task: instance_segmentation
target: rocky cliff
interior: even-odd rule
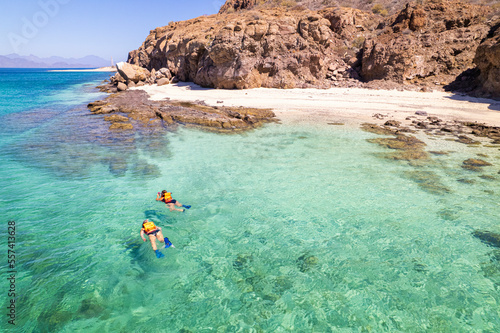
[[[286,11],[282,9],[247,11],[236,14],[213,15],[182,22],[153,30],[141,47],[129,54],[128,62],[150,69],[168,68],[180,81],[191,81],[203,86],[219,88],[235,88],[278,87],[283,88],[329,86],[332,81],[338,78],[359,79],[357,72],[351,69],[347,55],[352,44],[342,36],[354,38],[362,31],[374,28],[373,14],[350,9],[329,9],[318,12],[306,10],[294,11]]]
[[[154,74],[145,82],[152,83],[160,78],[194,82],[207,87],[230,88],[278,87],[283,88],[306,87],[359,86],[365,82],[376,81],[378,86],[382,87],[389,82],[424,87],[440,87],[453,81],[461,73],[474,67],[473,58],[481,72],[481,80],[493,95],[500,95],[498,88],[498,54],[498,32],[491,32],[490,41],[480,48],[481,54],[476,52],[481,41],[487,37],[492,25],[487,19],[492,7],[464,3],[454,0],[431,0],[421,4],[410,3],[402,11],[387,17],[361,10],[340,7],[310,10],[300,6],[256,10],[256,0],[228,0],[219,14],[175,23],[152,30],[141,47],[129,53],[128,62],[148,69]]]
[[[477,48],[483,38],[487,35],[489,28],[485,23],[485,17],[490,11],[489,7],[468,4],[457,1],[428,2],[423,5],[413,4],[408,4],[403,11],[386,21],[387,25],[377,37],[367,39],[362,51],[362,64],[361,75],[366,80],[387,79],[402,83],[419,83],[429,81],[436,83],[448,83],[465,70],[472,67],[472,62]]]
[[[479,70],[479,86],[482,93],[491,96],[500,97],[500,19],[492,28],[487,37],[479,46],[475,55],[474,62]]]

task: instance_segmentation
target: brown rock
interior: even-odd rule
[[[481,171],[483,167],[487,166],[491,166],[493,164],[490,164],[490,163],[480,159],[468,159],[464,161],[463,160],[462,168],[473,171],[477,172]]]
[[[384,123],[385,126],[399,127],[401,124],[401,122],[394,120],[389,120]]]
[[[130,123],[114,122],[114,124],[113,122],[109,128],[111,130],[131,130],[133,129],[133,125]]]
[[[110,116],[104,117],[105,122],[106,121],[115,122],[124,122],[129,121],[129,118],[125,117],[126,116],[116,115],[112,115]]]
[[[456,141],[462,143],[472,145],[479,145],[480,143],[481,142],[472,139],[464,135],[460,135]]]
[[[116,64],[116,67],[120,76],[124,78],[127,82],[132,81],[136,83],[140,81],[144,81],[149,75],[149,71],[146,69],[139,66],[127,63],[121,62],[120,62]]]
[[[227,13],[230,13],[244,9],[248,9],[256,5],[256,0],[227,0],[221,8],[220,7],[219,14]]]
[[[125,83],[119,82],[117,86],[118,91],[123,91],[127,90],[128,86]]]
[[[500,19],[491,30],[487,37],[479,46],[475,55],[474,62],[480,71],[479,79],[481,86],[480,90],[484,93],[488,93],[492,95],[492,97],[500,98]]]
[[[169,79],[165,78],[162,78],[158,80],[157,83],[158,86],[162,86],[170,83]]]
[[[367,132],[369,132],[381,135],[391,135],[396,134],[397,130],[392,129],[388,127],[376,125],[377,124],[364,123],[361,125],[361,129]]]
[[[343,9],[316,11],[294,11],[279,9],[267,9],[257,11],[240,11],[237,16],[229,14],[196,18],[153,30],[140,48],[129,53],[128,62],[158,72],[161,68],[165,68],[180,81],[190,81],[206,87],[241,89],[259,87],[297,88],[306,87],[329,87],[332,83],[332,75],[327,69],[333,65],[344,70],[340,76],[334,76],[339,82],[359,75],[345,63],[356,55],[352,53],[344,59],[344,53],[339,49],[345,42],[341,35],[352,35],[359,30],[359,24],[375,25],[375,22],[368,23],[368,18],[375,15],[349,9]],[[332,21],[335,26],[336,32],[332,31]]]
[[[449,83],[465,70],[472,67],[472,61],[477,47],[481,41],[487,34],[488,28],[484,21],[484,16],[490,11],[489,7],[463,3],[455,0],[446,0],[438,2],[426,2],[422,5],[409,4],[399,15],[395,17],[390,25],[391,29],[372,39],[367,39],[363,46],[361,74],[365,80],[385,79],[402,83],[407,82],[423,81],[427,78],[439,82]]]
[[[479,159],[468,159],[464,161],[463,160],[463,165],[474,166],[476,167],[491,166],[492,164],[483,160]]]
[[[106,100],[90,103],[89,107],[93,114],[97,114],[118,112],[121,114],[113,114],[104,118],[107,121],[113,122],[111,129],[133,129],[135,125],[139,128],[155,126],[160,127],[178,124],[193,125],[225,132],[232,131],[238,131],[255,128],[266,122],[274,121],[275,115],[270,109],[262,109],[230,107],[211,107],[201,103],[179,102],[166,100],[158,101],[149,101],[147,92],[140,90],[128,90],[122,93],[110,95]],[[122,116],[125,112],[128,117]]]

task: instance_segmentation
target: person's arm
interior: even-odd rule
[[[147,241],[146,240],[144,236],[144,229],[142,228],[140,232],[140,235],[143,240],[143,241]]]
[[[158,191],[156,201],[161,201],[160,193]]]

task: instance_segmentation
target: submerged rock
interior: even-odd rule
[[[385,154],[385,157],[391,159],[408,161],[425,160],[429,159],[429,154],[422,149],[427,145],[422,141],[413,136],[409,136],[401,134],[397,134],[395,138],[382,138],[368,139],[368,142],[375,143],[388,148],[393,149],[398,151],[394,153]]]
[[[439,176],[435,173],[431,171],[411,171],[404,173],[408,178],[417,183],[419,187],[423,189],[423,190],[432,194],[444,195],[450,192],[449,188],[442,184]]]
[[[82,300],[80,308],[78,310],[78,314],[82,315],[85,318],[89,318],[100,317],[103,313],[105,309],[96,299],[92,298],[88,298],[83,300]]]
[[[115,122],[114,123],[113,122],[109,128],[111,130],[131,130],[133,129],[133,125],[131,123]]]
[[[267,122],[275,121],[275,114],[269,109],[246,108],[242,107],[209,106],[201,102],[183,102],[166,100],[158,101],[150,101],[147,92],[140,90],[128,90],[117,94],[110,95],[105,101],[97,101],[88,105],[93,114],[105,114],[116,113],[127,114],[130,118],[114,114],[104,119],[108,121],[112,121],[111,130],[132,130],[134,126],[163,128],[165,126],[181,124],[186,125],[192,125],[223,132],[238,131],[255,128]],[[124,122],[131,119],[135,122]]]
[[[483,160],[479,159],[471,159],[473,158],[463,161],[462,168],[473,171],[480,171],[481,169],[482,168],[486,166],[491,166],[492,164]]]
[[[488,245],[495,247],[500,248],[500,234],[498,233],[491,232],[489,231],[477,230],[472,233],[474,237],[478,238],[480,240]]]
[[[481,142],[472,139],[467,136],[463,135],[460,135],[456,141],[462,143],[470,145],[479,145],[480,143]]]
[[[297,263],[300,271],[305,272],[309,270],[317,265],[319,260],[316,256],[308,255],[304,254],[297,259]]]
[[[420,150],[427,145],[422,141],[413,136],[408,136],[400,134],[393,138],[385,138],[369,139],[369,142],[373,142],[391,149],[408,150],[413,149],[411,150],[416,150],[416,149]]]
[[[233,267],[238,270],[240,270],[242,269],[253,261],[253,256],[250,254],[238,254],[238,256],[237,257],[233,263]]]
[[[397,129],[393,129],[389,127],[385,126],[380,126],[376,124],[366,123],[361,124],[361,129],[367,132],[373,133],[381,135],[392,135],[398,133]]]

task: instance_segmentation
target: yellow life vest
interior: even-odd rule
[[[172,200],[172,194],[171,192],[167,192],[164,194],[164,198],[165,202],[168,202]]]
[[[144,222],[143,227],[146,233],[148,233],[157,229],[157,228],[153,222],[149,221],[145,223]]]

